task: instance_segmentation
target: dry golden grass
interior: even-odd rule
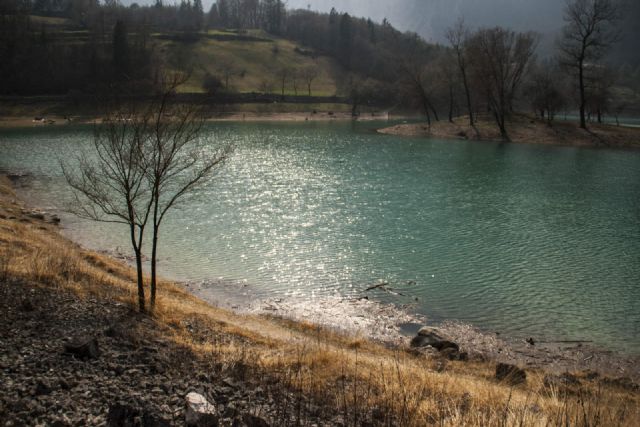
[[[449,362],[413,355],[401,349],[389,349],[360,337],[345,336],[306,323],[239,315],[211,306],[172,283],[161,282],[154,320],[167,331],[167,339],[189,348],[200,357],[217,361],[227,372],[261,378],[271,393],[283,392],[299,396],[300,406],[282,409],[293,416],[303,414],[302,407],[312,401],[342,417],[345,425],[359,425],[366,420],[376,425],[511,426],[635,426],[640,425],[639,397],[637,392],[596,380],[588,381],[582,377],[581,385],[548,387],[543,384],[544,372],[529,371],[527,384],[514,387],[493,380],[494,364],[478,362]],[[60,236],[53,226],[40,221],[26,222],[8,182],[4,180],[0,184],[0,279],[4,286],[18,286],[26,281],[40,286],[55,287],[82,295],[119,301],[136,307],[134,275],[130,268],[110,258],[84,250]]]

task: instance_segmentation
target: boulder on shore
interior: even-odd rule
[[[186,405],[185,422],[188,427],[214,427],[218,426],[219,416],[216,406],[208,402],[204,396],[194,392],[189,392],[186,397]]]
[[[446,337],[436,328],[424,327],[418,331],[417,336],[412,339],[410,345],[415,348],[431,346],[439,351],[447,349],[454,349],[456,352],[459,351],[459,345]]]

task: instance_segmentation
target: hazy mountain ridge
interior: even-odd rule
[[[471,29],[498,25],[520,31],[534,31],[541,34],[540,54],[544,56],[553,55],[556,39],[564,23],[562,17],[565,4],[564,0],[540,0],[533,2],[526,0],[333,0],[289,0],[285,3],[289,9],[307,9],[328,12],[333,8],[340,12],[345,12],[358,17],[368,17],[377,22],[388,19],[392,25],[402,31],[411,31],[417,33],[428,41],[438,43],[445,43],[445,31],[461,16]],[[619,43],[612,53],[617,62],[630,64],[636,66],[640,64],[640,52],[635,45],[640,38],[640,0],[619,0],[622,7],[620,27],[622,35]],[[203,0],[206,11],[216,0]],[[138,4],[151,4],[156,0],[138,0]],[[122,4],[132,4],[137,0],[122,0]]]
[[[521,31],[535,31],[542,35],[540,50],[542,56],[552,55],[556,39],[563,25],[563,14],[565,2],[561,0],[540,0],[533,2],[525,0],[397,0],[393,1],[377,0],[288,0],[288,8],[308,8],[328,12],[333,6],[337,10],[360,16],[366,16],[378,21],[386,18],[399,30],[416,32],[428,41],[445,43],[445,30],[462,17],[470,28],[475,28],[498,25]],[[640,64],[640,52],[637,48],[637,42],[640,38],[640,2],[636,0],[620,0],[622,10],[620,23],[621,39],[611,54],[618,62],[636,65]]]
[[[399,0],[395,2],[359,0],[331,1],[319,0],[290,0],[288,4],[291,8],[311,6],[312,10],[329,11],[331,7],[358,15],[364,15],[380,20],[386,17],[393,24],[403,30],[414,31],[429,40],[437,42],[444,41],[444,31],[460,17],[464,18],[470,27],[475,27],[499,25],[522,30],[532,30],[543,32],[557,30],[562,24],[562,14],[563,3],[556,0],[543,0],[536,2],[521,0],[427,0]]]

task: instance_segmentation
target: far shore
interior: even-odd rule
[[[238,112],[212,113],[205,118],[205,122],[302,122],[315,121],[322,122],[355,120],[349,111],[308,111],[306,112]],[[35,128],[52,126],[56,127],[74,124],[102,124],[102,118],[97,116],[70,116],[52,115],[32,117],[26,116],[0,116],[0,129],[29,128]],[[356,119],[360,121],[385,121],[391,119],[405,119],[405,116],[390,117],[388,112],[367,112],[359,115]]]
[[[398,136],[495,142],[503,142],[580,147],[605,148],[640,149],[640,127],[609,124],[590,123],[587,130],[580,129],[576,122],[557,120],[550,124],[543,120],[522,115],[514,118],[508,125],[509,141],[503,141],[496,125],[485,117],[478,120],[474,127],[469,126],[468,117],[457,117],[452,122],[442,120],[429,124],[425,122],[413,122],[416,118],[400,115],[392,116],[387,112],[365,112],[354,118],[349,111],[312,111],[303,112],[233,112],[211,113],[205,118],[205,122],[292,122],[371,121],[412,120],[411,123],[404,123],[378,129],[377,133]],[[0,116],[0,129],[8,129],[56,127],[78,124],[102,124],[102,118],[98,116],[70,116],[52,115],[32,117],[24,116]]]
[[[588,123],[588,130],[580,129],[576,122],[556,120],[550,124],[538,118],[521,115],[513,118],[507,127],[509,141],[505,141],[501,136],[497,126],[486,117],[482,117],[474,127],[470,127],[468,117],[459,117],[450,122],[446,120],[442,120],[429,124],[425,122],[400,124],[377,130],[382,134],[412,137],[421,137],[464,140],[537,144],[582,147],[640,149],[640,128],[628,126],[618,126],[610,124]]]

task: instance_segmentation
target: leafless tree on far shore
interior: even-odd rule
[[[459,19],[454,26],[447,30],[446,37],[450,44],[455,54],[457,65],[464,88],[468,115],[469,115],[469,122],[471,127],[474,127],[473,105],[471,98],[471,93],[469,85],[468,68],[468,62],[467,41],[469,37],[468,31],[462,19]]]
[[[301,75],[306,84],[308,91],[308,96],[312,95],[311,87],[313,82],[319,75],[319,71],[317,66],[307,66],[301,70]]]
[[[506,128],[506,121],[513,111],[515,98],[519,88],[522,83],[529,66],[533,59],[538,37],[533,33],[519,33],[499,27],[487,29],[481,29],[475,32],[469,42],[472,55],[472,62],[475,76],[475,80],[482,89],[491,112],[500,130],[502,138],[508,141],[509,137]]]
[[[559,46],[561,53],[561,61],[568,69],[572,70],[577,74],[579,94],[580,127],[586,130],[587,86],[587,75],[588,69],[601,59],[605,52],[618,38],[618,33],[614,30],[612,25],[619,19],[619,12],[615,0],[574,0],[567,3],[564,15],[565,25],[562,36],[559,42]]]

